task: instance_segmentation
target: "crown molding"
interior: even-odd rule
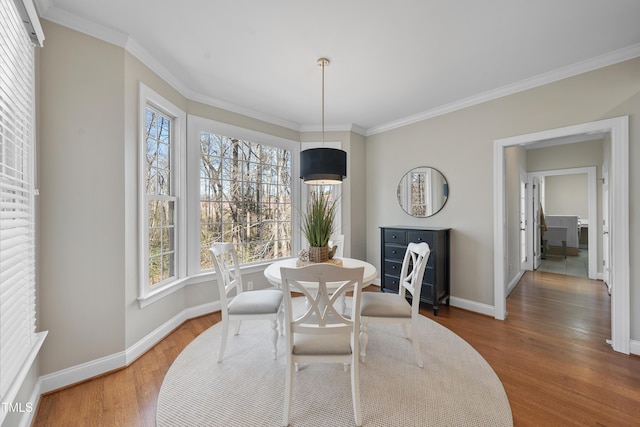
[[[191,89],[169,71],[127,34],[109,28],[79,17],[53,5],[51,0],[34,0],[40,17],[123,48],[133,55],[180,93],[188,99],[258,120],[300,132],[310,132],[322,130],[313,126],[305,126],[262,112],[255,111],[232,103],[197,93]],[[520,92],[638,57],[640,57],[640,43],[584,61],[492,90],[377,126],[363,128],[354,124],[336,125],[324,130],[337,131],[350,131],[367,137],[409,125]]]
[[[331,125],[325,126],[325,132],[352,132],[366,137],[367,130],[355,124],[339,124],[337,125]],[[300,127],[300,132],[322,132],[322,129],[321,125],[304,125]]]
[[[496,99],[561,80],[628,60],[640,57],[640,43],[625,48],[610,52],[606,54],[527,79],[473,96],[395,121],[378,126],[372,127],[367,130],[366,136],[377,134],[412,124]]]
[[[121,32],[95,23],[91,21],[68,12],[53,5],[50,0],[35,0],[37,5],[37,10],[41,17],[55,23],[99,39],[123,48],[127,45],[129,37],[127,34]]]
[[[262,112],[258,112],[235,104],[203,95],[192,90],[178,78],[166,69],[158,60],[127,34],[104,26],[78,16],[52,5],[51,0],[36,0],[38,13],[41,17],[55,23],[114,45],[123,48],[149,68],[187,99],[205,104],[255,119],[300,132],[300,125]]]

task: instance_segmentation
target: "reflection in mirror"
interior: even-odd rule
[[[398,185],[397,192],[398,202],[405,212],[415,217],[428,217],[433,215],[440,211],[447,201],[448,195],[448,184],[443,174],[436,169],[427,166],[414,168],[405,174]]]

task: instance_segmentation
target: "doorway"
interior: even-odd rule
[[[506,169],[505,152],[506,148],[516,146],[526,146],[544,141],[599,135],[610,137],[609,170],[609,202],[610,210],[609,221],[612,226],[609,228],[610,260],[611,304],[612,326],[610,343],[615,351],[630,354],[630,331],[629,282],[629,174],[628,155],[629,151],[628,116],[621,117],[576,125],[512,137],[494,141],[494,317],[502,321],[507,317],[506,304],[508,280],[506,256],[507,242],[507,233],[504,228],[506,223]]]
[[[557,177],[584,176],[586,180],[586,190],[587,194],[586,211],[584,211],[583,220],[586,218],[587,223],[584,223],[588,241],[587,245],[588,249],[586,272],[586,277],[594,280],[598,279],[597,268],[598,250],[598,229],[599,219],[597,205],[597,174],[596,167],[592,166],[590,167],[585,167],[551,170],[529,173],[529,183],[533,188],[537,189],[535,196],[540,196],[540,201],[534,206],[546,206],[547,204],[544,199],[545,195],[543,183],[545,183],[549,177]],[[549,215],[558,212],[550,211],[545,207],[544,213],[547,218],[547,223],[550,223]],[[528,245],[530,248],[530,256],[534,257],[534,246],[540,239],[538,236],[538,240],[534,240],[534,245]],[[576,239],[576,251],[579,247],[579,242],[577,236]],[[528,266],[528,269],[535,270],[534,266]],[[531,214],[535,219],[535,213],[531,212]],[[569,242],[569,246],[573,246],[572,242]],[[576,237],[578,233],[576,229]]]

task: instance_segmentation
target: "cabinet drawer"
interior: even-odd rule
[[[384,232],[385,237],[384,238],[386,243],[407,244],[406,237],[406,232],[402,230],[390,229],[386,229]]]
[[[393,276],[398,276],[399,278],[401,271],[402,267],[402,263],[401,261],[397,261],[385,260],[385,267],[384,265],[385,270],[385,274]]]
[[[407,241],[417,243],[426,242],[431,248],[433,251],[434,241],[434,235],[432,232],[420,231],[411,231],[407,232]]]
[[[399,289],[399,283],[400,279],[396,276],[386,275],[384,277],[383,289],[387,291],[393,291],[397,293]]]
[[[404,257],[406,250],[406,246],[388,244],[384,246],[384,255],[386,259],[396,259],[402,261]]]

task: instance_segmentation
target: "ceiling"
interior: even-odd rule
[[[325,127],[328,131],[349,129],[368,135],[635,57],[640,56],[640,1],[636,0],[370,0],[185,0],[34,0],[41,17],[125,47],[188,98],[301,131],[319,130],[321,122],[322,73],[315,60],[325,56],[332,62],[325,71]]]

